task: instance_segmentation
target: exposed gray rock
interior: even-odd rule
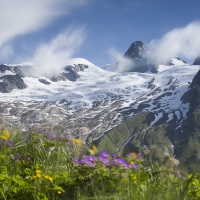
[[[19,75],[22,77],[31,76],[33,76],[33,67],[28,65],[20,66],[12,66],[1,64],[0,67],[0,72],[3,73],[7,71],[9,71]]]
[[[2,79],[2,82],[0,82],[0,92],[4,93],[8,93],[14,90],[15,89],[25,89],[27,86],[24,82],[22,78],[21,79],[20,75],[16,74],[17,75],[6,75],[0,78],[1,81]]]
[[[143,73],[149,71],[154,72],[152,73],[157,73],[157,70],[154,64],[151,63],[150,54],[148,49],[142,41],[137,41],[133,43],[132,43],[128,50],[125,52],[124,57],[126,60],[127,58],[127,63],[125,60],[125,64],[123,61],[119,61],[116,63],[116,67],[121,69],[120,70],[123,72],[138,72]]]
[[[13,71],[13,68],[10,66],[1,64],[0,67],[0,71],[1,73],[5,73],[7,71]]]
[[[198,72],[194,77],[192,81],[192,82],[189,87],[192,88],[198,85],[200,85],[200,69]]]
[[[82,64],[76,64],[72,65],[67,65],[67,66],[63,68],[65,72],[63,72],[59,74],[56,76],[51,77],[51,81],[56,82],[61,81],[65,81],[67,80],[72,81],[76,81],[79,77],[80,79],[80,75],[77,73],[80,71],[84,71],[87,67],[88,69],[88,65]]]
[[[132,43],[128,50],[125,52],[124,56],[130,58],[134,60],[135,59],[142,59],[146,58],[149,54],[149,50],[148,49],[144,44],[142,41],[137,41],[133,43]]]
[[[82,71],[84,71],[87,67],[88,69],[88,65],[82,64],[75,64],[73,65],[69,65],[64,68],[64,70],[71,72],[69,71],[74,70],[77,72]]]
[[[76,81],[79,77],[80,79],[80,75],[77,73],[80,71],[84,71],[87,67],[88,69],[88,65],[82,64],[78,64],[74,65],[69,65],[65,67],[64,66],[64,71],[66,72],[63,72],[57,75],[58,76],[53,76],[51,79],[51,81],[56,82],[61,81],[65,81],[67,80],[72,81]]]
[[[194,65],[200,65],[200,56],[198,56],[195,60],[193,64]]]
[[[56,76],[53,76],[51,79],[51,81],[56,82],[61,81],[65,81],[67,80],[72,81],[76,81],[79,77],[80,79],[80,76],[76,71],[72,70],[71,71],[66,73],[67,72],[64,72]]]
[[[39,79],[39,82],[44,83],[42,84],[50,85],[51,83],[45,79]]]

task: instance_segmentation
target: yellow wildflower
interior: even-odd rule
[[[42,175],[39,173],[37,173],[36,176],[37,178],[41,178]]]
[[[129,155],[134,158],[138,155],[134,152],[133,152]]]
[[[92,145],[92,149],[90,149],[88,150],[90,154],[91,155],[95,155],[98,151],[96,146]]]
[[[53,178],[49,177],[51,176],[45,175],[44,178],[52,182],[53,180]]]
[[[92,145],[92,149],[96,152],[98,152],[98,150],[96,146],[94,145]]]
[[[62,192],[60,191],[58,191],[59,196]]]
[[[7,131],[3,131],[2,133],[4,134],[1,136],[0,137],[1,139],[8,140],[10,137],[10,133]]]
[[[82,140],[78,139],[72,139],[72,143],[73,142],[77,145],[82,145],[83,144]]]
[[[7,140],[7,137],[3,136],[0,136],[1,139],[6,140]]]
[[[7,139],[10,138],[10,133],[6,130],[5,132],[4,130],[4,135]]]
[[[95,155],[95,151],[90,149],[88,150],[90,154],[91,155]]]
[[[41,170],[36,170],[36,174],[41,174]]]
[[[132,161],[130,161],[130,163],[131,165],[136,164]]]
[[[47,179],[50,177],[46,175],[45,174],[44,178]]]
[[[36,171],[36,176],[33,177],[35,178],[41,178],[42,175],[41,172],[42,174],[41,170],[36,170],[35,173]]]
[[[53,179],[54,178],[49,177],[49,181],[51,181],[52,183]]]

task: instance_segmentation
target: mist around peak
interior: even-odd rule
[[[179,57],[184,59],[185,60],[194,60],[200,52],[200,22],[198,21],[199,22],[194,22],[184,27],[174,29],[171,31],[165,34],[161,39],[157,40],[152,40],[148,46],[151,52],[151,56],[153,61],[157,64],[164,64],[168,62],[170,60],[175,57]]]
[[[185,63],[189,60],[190,61],[194,61],[200,53],[200,35],[198,34],[200,31],[200,22],[193,22],[184,27],[174,29],[168,32],[161,38],[156,40],[152,40],[149,44],[145,45],[142,41],[137,41],[133,42],[126,52],[123,54],[112,47],[108,52],[116,64],[108,65],[104,68],[110,71],[123,72],[142,72],[142,73],[150,71],[153,72],[157,72],[158,65],[173,65],[173,59],[176,59],[175,64],[181,65]]]

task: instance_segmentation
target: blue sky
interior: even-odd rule
[[[63,66],[68,58],[75,57],[82,57],[90,61],[99,66],[116,62],[117,56],[113,54],[113,50],[119,54],[124,54],[133,41],[141,40],[150,47],[152,43],[159,46],[155,52],[162,50],[167,47],[171,48],[170,41],[175,41],[170,38],[176,38],[184,32],[183,40],[178,41],[180,42],[185,41],[192,44],[184,47],[180,45],[178,50],[174,46],[173,56],[180,53],[184,57],[188,50],[187,47],[193,48],[194,52],[185,58],[192,61],[200,49],[200,38],[195,35],[200,34],[200,14],[199,16],[200,0],[194,0],[190,1],[182,0],[102,0],[21,0],[0,0],[0,11],[1,15],[0,22],[1,29],[0,38],[0,63],[16,63],[28,61],[39,63],[42,65],[58,64]],[[187,37],[195,38],[193,45],[191,41]],[[180,48],[186,50],[181,52]]]

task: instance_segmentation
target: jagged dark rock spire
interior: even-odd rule
[[[128,50],[125,52],[124,56],[132,59],[143,59],[143,58],[148,56],[149,55],[149,51],[147,47],[146,47],[142,41],[137,41],[133,43],[132,43]]]
[[[122,72],[138,72],[143,73],[149,71],[152,67],[152,65],[150,63],[150,54],[148,49],[146,45],[141,41],[135,41],[137,42],[133,42],[124,55],[124,59],[127,59],[128,63],[127,61],[128,64],[124,64],[123,62],[118,61],[117,63],[117,67],[121,69]]]
[[[197,57],[194,61],[193,65],[200,65],[200,56],[197,56]]]

